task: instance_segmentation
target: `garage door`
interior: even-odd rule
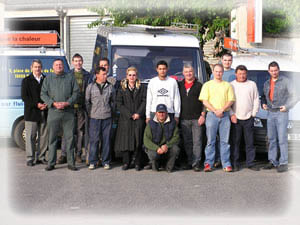
[[[82,55],[84,59],[84,68],[89,71],[90,71],[92,64],[93,51],[94,51],[96,36],[97,29],[96,27],[91,29],[86,26],[97,19],[97,17],[71,17],[70,20],[70,49],[69,47],[70,53],[70,61],[72,56],[76,53],[78,53]]]

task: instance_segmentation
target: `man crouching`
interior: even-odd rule
[[[146,148],[146,152],[149,158],[151,167],[153,171],[159,171],[159,166],[162,160],[167,159],[166,166],[166,171],[170,173],[173,169],[176,158],[179,154],[180,150],[178,146],[179,140],[179,133],[178,128],[174,119],[168,115],[167,108],[165,104],[159,104],[156,108],[156,112],[154,118],[150,120],[146,127],[144,134],[144,145]]]

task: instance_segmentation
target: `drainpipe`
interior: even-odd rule
[[[56,11],[59,17],[60,21],[60,48],[66,50],[64,49],[65,31],[64,26],[65,22],[65,18],[67,14],[67,11],[62,8],[62,6],[56,8]]]

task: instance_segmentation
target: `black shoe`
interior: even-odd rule
[[[260,171],[260,168],[258,166],[254,165],[250,166],[248,166],[248,169],[255,171]]]
[[[67,157],[62,155],[61,155],[58,160],[57,163],[58,164],[62,164],[67,163]]]
[[[192,169],[192,165],[186,165],[181,168],[184,170],[191,170]]]
[[[129,165],[128,164],[124,164],[122,167],[122,170],[128,170],[129,169]]]
[[[233,167],[233,172],[237,172],[240,171],[240,166],[236,166],[238,165],[234,166]]]
[[[135,165],[135,169],[136,171],[140,171],[142,169],[139,165]]]
[[[145,168],[143,169],[147,170],[151,170],[152,169],[152,165],[150,164],[147,165],[143,167]]]
[[[78,168],[74,166],[70,165],[68,165],[68,169],[72,171],[78,171]]]
[[[31,167],[35,165],[34,164],[32,160],[28,161],[27,161],[26,165]]]
[[[45,171],[50,171],[55,169],[55,167],[53,166],[47,166],[45,169]]]
[[[288,170],[288,165],[286,164],[282,165],[279,165],[277,168],[277,172],[280,172],[278,173],[283,172],[289,171]]]
[[[135,164],[133,159],[129,165],[130,170],[131,169],[135,168]]]
[[[47,165],[49,163],[44,159],[42,160],[38,160],[37,159],[36,164],[42,164]]]
[[[268,163],[267,165],[263,167],[263,169],[268,170],[275,168],[275,167],[272,163]]]
[[[216,168],[220,168],[222,166],[221,161],[218,161],[214,163],[214,167]]]
[[[193,169],[195,172],[200,172],[201,170],[200,164],[199,166],[198,164],[194,166]]]
[[[153,160],[152,165],[152,170],[155,171],[159,171],[159,166],[157,161],[155,160]]]

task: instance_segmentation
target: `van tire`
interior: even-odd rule
[[[24,119],[23,119],[19,121],[15,127],[13,133],[13,138],[18,147],[24,150],[25,150],[25,123]]]

